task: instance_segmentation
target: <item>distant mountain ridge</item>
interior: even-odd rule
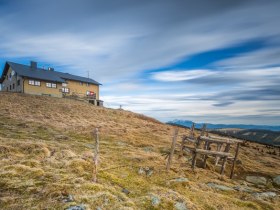
[[[239,130],[229,129],[216,129],[218,130],[214,130],[210,131],[219,135],[224,135],[232,137],[249,141],[251,141],[267,145],[276,146],[280,147],[280,132],[267,130],[253,129],[243,129]]]
[[[275,126],[259,125],[255,125],[237,124],[218,124],[205,123],[206,124],[207,124],[207,128],[212,130],[229,128],[244,129],[248,130],[249,129],[265,130],[276,131],[280,131],[280,126]],[[187,120],[180,120],[174,119],[176,120],[168,121],[167,124],[172,124],[179,125],[187,127],[191,127],[193,123],[194,122]],[[204,123],[200,123],[195,123],[195,127],[199,129],[202,128],[202,127]]]
[[[205,123],[207,124],[207,129],[212,131],[210,132],[215,133],[219,135],[223,135],[236,138],[259,143],[267,145],[276,146],[280,147],[280,126],[251,125],[233,124],[209,124]],[[192,121],[182,120],[173,120],[166,123],[168,124],[186,127],[191,127],[193,123]],[[204,123],[195,123],[195,128],[197,129],[201,129]]]

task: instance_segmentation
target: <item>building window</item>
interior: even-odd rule
[[[57,88],[57,84],[55,83],[46,83],[46,87],[51,88]]]
[[[12,85],[10,85],[10,91],[12,89]]]
[[[86,83],[86,86],[89,87],[91,85],[88,83]]]
[[[69,93],[70,92],[69,88],[67,88],[63,87],[62,90],[63,93]]]
[[[17,85],[20,86],[20,80],[17,80]]]
[[[40,81],[33,80],[29,80],[29,85],[38,86],[40,86],[41,85]]]
[[[15,89],[15,84],[13,84],[13,89]]]
[[[29,85],[34,85],[34,80],[29,80]]]
[[[35,81],[35,86],[40,86],[40,84],[41,86],[40,81]]]
[[[80,85],[83,86],[83,82],[80,82]]]

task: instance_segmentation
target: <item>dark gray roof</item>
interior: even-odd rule
[[[32,68],[29,66],[10,62],[5,63],[8,64],[18,75],[26,77],[31,78],[49,81],[58,82],[65,82],[65,80],[72,80],[77,81],[94,84],[97,85],[101,85],[101,84],[94,80],[89,78],[83,77],[78,76],[67,73],[45,70],[41,68]]]

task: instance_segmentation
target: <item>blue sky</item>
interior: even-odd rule
[[[145,114],[163,121],[175,119],[185,119],[200,122],[225,123],[242,123],[276,125],[280,124],[280,29],[279,25],[280,15],[280,2],[275,0],[267,1],[235,1],[215,0],[210,2],[181,0],[130,1],[126,0],[112,1],[82,0],[62,1],[46,0],[38,1],[0,0],[0,74],[6,60],[27,64],[32,60],[37,61],[41,67],[53,67],[57,70],[85,76],[89,73],[92,78],[102,83],[101,96],[107,107],[116,108],[120,105],[125,109]]]

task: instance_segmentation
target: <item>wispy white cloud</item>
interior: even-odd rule
[[[161,71],[163,72],[152,73],[152,79],[162,81],[169,82],[184,81],[198,78],[202,77],[206,77],[214,74],[216,73],[210,70],[195,70],[177,71],[179,70],[172,71],[168,70],[170,71]]]
[[[216,65],[220,67],[220,68],[241,69],[239,68],[245,69],[260,68],[264,68],[268,66],[278,66],[280,62],[279,60],[280,50],[280,43],[276,43],[278,44],[275,46],[259,50],[254,52],[242,54],[236,57],[217,62]]]
[[[264,111],[263,108],[271,109],[279,104],[279,101],[265,101],[261,100],[253,101],[240,101],[237,103],[232,103],[229,110],[228,106],[212,106],[218,102],[214,100],[186,100],[188,101],[180,100],[173,100],[173,97],[167,98],[163,95],[159,96],[143,95],[138,95],[137,97],[125,96],[105,96],[105,102],[112,102],[107,104],[107,105],[113,108],[118,108],[121,104],[124,109],[133,110],[139,113],[144,113],[157,118],[163,121],[171,120],[175,118],[180,119],[188,119],[203,122],[218,122],[225,123],[229,122],[236,123],[240,122],[240,119],[245,120],[248,116],[247,123],[260,124],[279,124],[280,110],[275,110],[274,112]],[[265,118],[265,121],[260,121],[261,117]]]

